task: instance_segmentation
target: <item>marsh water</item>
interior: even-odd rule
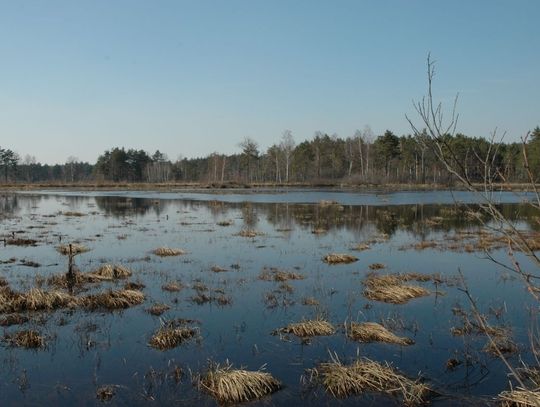
[[[17,237],[37,240],[34,246],[3,245],[0,249],[0,274],[12,288],[21,291],[46,284],[48,277],[67,272],[68,260],[55,249],[61,243],[85,244],[90,250],[74,257],[75,265],[82,272],[91,271],[103,263],[122,264],[134,272],[129,280],[144,284],[145,303],[120,311],[69,309],[28,313],[29,322],[4,328],[2,336],[21,329],[35,329],[46,337],[46,346],[36,350],[18,348],[0,341],[0,405],[99,405],[95,390],[104,385],[114,385],[116,395],[106,403],[125,406],[161,405],[214,406],[216,402],[194,385],[196,375],[205,371],[210,361],[255,370],[263,367],[284,384],[284,389],[248,405],[312,405],[399,405],[399,400],[384,395],[368,394],[336,400],[317,385],[308,383],[310,369],[334,356],[346,364],[359,356],[390,364],[406,377],[423,379],[435,392],[431,405],[489,405],[500,392],[509,388],[508,370],[500,359],[484,351],[488,338],[479,334],[453,336],[451,329],[464,324],[457,308],[469,313],[472,305],[463,291],[464,283],[491,325],[506,327],[518,349],[507,357],[512,366],[533,362],[531,334],[536,328],[538,306],[517,274],[490,259],[513,267],[505,245],[479,250],[471,236],[486,227],[470,213],[478,210],[473,196],[462,192],[348,193],[328,191],[284,191],[255,193],[43,192],[0,194],[0,233],[3,238]],[[440,275],[437,282],[419,283],[432,294],[396,305],[365,298],[363,281],[377,262],[385,266],[377,274],[415,273]],[[152,334],[165,322],[175,318],[196,319],[200,336],[165,352],[148,346]],[[377,343],[359,343],[348,338],[343,327],[347,321],[380,322],[397,334],[415,340],[412,346]],[[336,334],[305,339],[271,334],[288,323],[323,317],[336,327]],[[497,195],[501,210],[522,230],[538,229],[537,213],[512,193]],[[260,279],[263,270],[272,268],[294,272],[305,278],[283,283]],[[355,263],[329,265],[322,260],[328,253],[348,253],[359,258]],[[159,258],[151,252],[158,247],[181,248],[185,255]],[[125,279],[89,286],[89,292],[124,287]],[[157,302],[171,306],[162,316],[154,316],[146,310]],[[534,265],[518,251],[514,255],[524,271],[534,271]],[[164,291],[162,287],[173,280],[184,286],[179,292]],[[196,300],[203,287],[209,301]],[[255,231],[254,237],[241,236],[243,230]],[[448,360],[457,360],[459,365],[449,369]]]

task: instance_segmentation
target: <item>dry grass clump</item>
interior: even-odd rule
[[[235,223],[231,220],[226,220],[218,222],[217,221],[217,225],[220,226],[225,227],[233,225]]]
[[[320,319],[316,320],[306,320],[296,323],[291,323],[286,326],[275,331],[274,333],[287,334],[292,334],[298,337],[303,338],[317,336],[327,336],[335,334],[335,329],[332,324],[327,321]]]
[[[162,257],[173,256],[177,256],[186,254],[185,250],[165,247],[161,247],[153,250],[152,253],[158,256]]]
[[[64,255],[69,255],[70,253],[74,255],[87,252],[90,250],[85,246],[81,244],[76,244],[72,243],[74,244],[69,244],[58,246],[57,249],[58,252]],[[71,246],[71,251],[70,249]]]
[[[123,290],[111,290],[96,294],[89,295],[82,299],[83,305],[90,309],[97,309],[102,308],[110,310],[123,309],[140,304],[144,301],[145,297],[142,292],[135,290]]]
[[[27,311],[50,310],[68,307],[74,307],[79,303],[77,298],[61,291],[46,291],[36,288],[32,288],[27,292],[21,293],[15,292],[8,288],[4,288],[0,290],[0,313],[11,313]]]
[[[127,268],[121,265],[116,265],[107,264],[100,266],[97,270],[93,272],[88,274],[88,277],[93,278],[100,280],[106,280],[123,279],[128,277],[132,275],[132,272]]]
[[[421,241],[415,244],[414,247],[417,250],[422,250],[430,248],[434,248],[438,245],[436,241],[432,240],[430,241]]]
[[[291,280],[301,280],[305,278],[303,275],[297,273],[285,271],[275,268],[267,268],[265,267],[259,276],[259,280],[270,281],[283,282]]]
[[[152,337],[149,342],[149,345],[160,350],[168,350],[176,347],[196,336],[198,332],[196,328],[184,326],[184,321],[177,321],[173,320],[165,323],[163,325]]]
[[[318,235],[320,234],[324,234],[328,232],[328,230],[324,228],[320,227],[312,229],[311,233],[314,234]]]
[[[175,281],[171,281],[161,286],[162,290],[170,292],[179,292],[183,287],[182,283]]]
[[[41,336],[39,332],[32,330],[24,330],[13,333],[15,334],[7,334],[3,339],[11,346],[29,348],[37,349],[38,348],[43,348],[45,345],[45,340],[43,336]]]
[[[358,261],[358,258],[354,256],[347,254],[330,253],[323,257],[323,261],[329,264],[347,264]]]
[[[506,391],[501,392],[498,396],[497,399],[501,407],[536,407],[540,406],[540,390],[530,391],[532,390],[523,389],[518,387],[516,390]]]
[[[353,340],[367,343],[372,342],[382,342],[407,346],[415,343],[412,339],[398,336],[393,333],[380,324],[371,322],[359,323],[352,322],[351,324],[347,326],[347,335]]]
[[[389,364],[381,364],[366,358],[359,359],[348,365],[343,364],[335,357],[331,362],[322,364],[312,370],[312,379],[320,382],[327,392],[338,398],[344,398],[353,395],[372,392],[385,394],[400,398],[405,406],[424,404],[429,396],[430,388],[426,385],[418,381],[414,381],[398,373]]]
[[[396,304],[403,304],[412,299],[428,295],[431,293],[426,289],[419,286],[405,285],[404,282],[413,280],[418,281],[429,281],[432,277],[430,276],[414,273],[387,275],[379,275],[375,273],[369,273],[364,283],[365,288],[364,295],[368,299]]]
[[[368,266],[370,270],[378,270],[386,268],[386,265],[382,263],[373,263]]]
[[[159,304],[154,304],[148,309],[146,311],[152,315],[157,316],[163,315],[162,314],[171,308],[169,305],[165,304],[161,304],[157,303]]]
[[[228,269],[220,267],[220,266],[215,265],[211,267],[211,271],[212,271],[216,273],[224,272],[228,271]]]
[[[228,363],[224,366],[216,365],[210,368],[203,377],[199,381],[201,387],[221,404],[233,404],[258,399],[277,391],[282,387],[281,383],[270,374],[261,370],[257,371],[251,371],[240,369],[233,369],[231,364]]]

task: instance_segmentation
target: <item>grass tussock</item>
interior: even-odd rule
[[[498,405],[502,407],[535,407],[540,406],[540,390],[534,391],[519,388],[509,391],[505,391],[499,394],[497,398]]]
[[[365,290],[364,291],[364,296],[369,299],[379,301],[396,304],[403,304],[412,299],[424,296],[428,296],[431,293],[426,289],[419,286],[403,284],[411,280],[424,282],[432,279],[431,276],[414,273],[386,275],[379,275],[375,273],[370,273],[364,281]]]
[[[121,265],[116,265],[106,264],[101,266],[93,272],[88,274],[88,277],[93,278],[100,280],[106,280],[123,279],[131,276],[132,274],[131,270]]]
[[[261,370],[257,371],[251,371],[240,369],[233,369],[231,365],[227,363],[225,366],[216,365],[210,368],[200,380],[200,387],[209,394],[221,404],[232,404],[244,402],[261,398],[277,391],[282,387],[281,383],[270,374]]]
[[[323,261],[329,264],[347,264],[352,263],[358,261],[358,258],[354,256],[348,254],[330,253],[323,257]]]
[[[45,339],[39,332],[32,330],[22,330],[12,334],[8,334],[3,338],[10,346],[27,348],[32,349],[36,349],[45,347]]]
[[[110,310],[123,309],[138,305],[144,301],[145,297],[142,292],[135,290],[111,290],[96,294],[86,296],[82,301],[84,306],[90,309],[106,309]]]
[[[234,221],[230,220],[225,220],[217,222],[217,225],[220,226],[225,227],[230,226],[234,224]]]
[[[400,399],[404,405],[409,406],[424,404],[429,396],[430,390],[427,385],[410,379],[398,373],[389,365],[376,362],[366,358],[358,359],[349,365],[345,365],[335,358],[331,362],[322,364],[312,370],[312,379],[319,383],[332,395],[337,398],[343,398],[354,395],[359,395],[365,393],[383,393]]]
[[[382,263],[373,263],[368,266],[370,270],[378,270],[386,268],[386,265]]]
[[[152,315],[157,316],[163,315],[162,314],[171,308],[170,306],[166,304],[162,304],[158,303],[159,304],[154,304],[149,308],[146,311]]]
[[[154,348],[160,350],[167,350],[172,349],[193,338],[198,334],[198,329],[192,327],[184,326],[183,321],[177,321],[173,320],[165,323],[163,325],[152,337],[149,342],[149,345]]]
[[[183,287],[182,283],[175,281],[171,281],[161,286],[162,290],[169,292],[177,292],[181,291]]]
[[[320,319],[315,320],[306,320],[296,323],[292,323],[282,328],[278,329],[275,333],[284,334],[292,334],[298,337],[303,338],[311,337],[316,336],[327,336],[335,334],[335,329],[332,324],[327,321]]]
[[[61,245],[57,247],[57,250],[60,254],[65,255],[69,255],[70,253],[73,255],[88,252],[90,249],[85,246],[81,244],[73,244],[75,243],[71,244]],[[70,248],[71,245],[71,250]]]
[[[353,322],[347,326],[347,335],[353,340],[366,343],[373,342],[382,342],[401,345],[405,346],[415,344],[412,339],[404,337],[399,337],[380,324],[372,322],[358,323]]]
[[[303,275],[293,272],[286,271],[275,268],[264,268],[259,276],[259,280],[268,281],[283,282],[291,280],[302,280],[305,278]]]
[[[115,396],[116,392],[115,386],[109,385],[105,385],[100,387],[96,390],[96,398],[101,401],[104,402],[109,401]]]
[[[320,303],[316,298],[312,297],[304,297],[302,300],[302,305],[309,306],[316,306],[320,305]]]
[[[486,345],[483,349],[483,351],[495,357],[499,357],[500,354],[507,355],[512,354],[518,351],[518,347],[512,340],[508,335],[504,337],[500,337],[492,338]]]
[[[153,250],[152,253],[156,255],[161,257],[176,256],[187,254],[184,250],[180,249],[165,247],[161,247]]]
[[[368,250],[371,248],[369,244],[364,243],[360,243],[353,247],[353,250],[359,251],[363,251]]]
[[[29,311],[51,310],[68,307],[72,308],[78,305],[78,299],[72,295],[59,291],[47,291],[37,288],[33,288],[26,292],[21,293],[12,291],[8,288],[4,288],[0,290],[0,313],[13,313]]]

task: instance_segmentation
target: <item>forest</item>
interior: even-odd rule
[[[11,149],[0,146],[0,183],[6,184],[112,182],[117,183],[196,183],[214,185],[292,184],[323,185],[345,183],[354,185],[386,183],[452,185],[455,181],[435,152],[427,133],[397,136],[390,129],[376,137],[367,125],[363,130],[359,130],[351,137],[344,138],[316,131],[311,139],[296,143],[292,133],[288,130],[284,131],[279,141],[263,152],[254,139],[246,138],[237,144],[238,153],[230,155],[215,152],[205,157],[187,158],[180,156],[173,160],[160,150],[152,153],[139,149],[116,147],[102,153],[94,164],[82,162],[70,156],[65,163],[53,165],[38,163],[36,158],[28,155],[22,158]],[[472,182],[482,182],[487,169],[498,182],[520,183],[529,181],[528,167],[536,180],[540,175],[540,127],[536,126],[529,134],[524,143],[492,142],[485,138],[468,136],[461,134],[444,136],[440,143],[453,161],[461,165]],[[484,159],[489,156],[489,163]]]

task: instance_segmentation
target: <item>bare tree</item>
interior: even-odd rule
[[[285,161],[285,182],[289,184],[289,173],[290,163],[293,153],[295,147],[295,143],[294,139],[290,130],[285,130],[283,133],[281,142],[280,147],[283,152],[284,157]]]

